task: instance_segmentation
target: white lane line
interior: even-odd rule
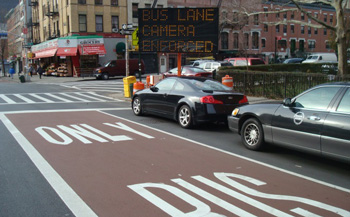
[[[26,102],[27,103],[36,103],[30,99],[23,96],[24,95],[17,94],[13,94],[13,95],[22,100]]]
[[[114,99],[114,98],[101,95],[98,94],[94,92],[88,92],[89,94],[104,98],[117,101],[124,101],[119,99]]]
[[[11,133],[19,144],[29,157],[42,174],[50,184],[60,197],[67,206],[72,212],[76,216],[97,217],[96,213],[85,203],[53,168],[33,146],[19,131],[14,125],[4,114],[0,113],[0,119]]]
[[[83,93],[74,93],[83,97],[84,97],[98,101],[105,102],[106,100],[95,97],[93,97]]]
[[[53,98],[66,102],[73,102],[73,101],[60,97],[50,93],[44,93],[47,95]]]
[[[28,94],[38,99],[48,103],[53,103],[55,102],[51,100],[38,95],[39,94],[37,94],[31,93],[33,94]]]
[[[16,104],[16,102],[6,96],[7,95],[1,94],[0,97],[1,98],[7,103],[10,104]]]
[[[63,93],[58,93],[61,95],[71,98],[81,101],[86,102],[90,102],[87,100],[83,99],[79,97],[72,96],[71,94]]]

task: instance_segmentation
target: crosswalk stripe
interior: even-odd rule
[[[84,97],[92,99],[99,101],[105,101],[105,100],[94,97],[81,93],[76,93],[76,94],[81,96]]]
[[[62,93],[58,93],[61,95],[63,95],[69,98],[71,98],[81,101],[86,102],[90,102],[87,100],[83,99],[79,97],[72,96],[72,94]]]
[[[28,94],[36,98],[45,102],[52,103],[53,103],[55,102],[51,100],[38,95],[39,94],[37,94],[31,93],[33,94]]]
[[[12,94],[15,96],[28,103],[35,103],[35,102],[28,98],[23,96],[24,95],[16,94]]]
[[[50,97],[58,99],[65,102],[73,102],[73,101],[60,97],[50,93],[46,93],[46,95],[50,96]]]
[[[6,96],[7,95],[1,94],[0,97],[1,98],[6,102],[9,104],[15,104],[16,102]]]

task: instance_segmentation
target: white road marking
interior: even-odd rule
[[[28,99],[29,98],[22,96],[24,95],[17,94],[13,94],[13,95],[22,100],[26,102],[27,103],[36,103],[32,100]]]
[[[28,94],[38,99],[48,103],[54,103],[54,101],[48,99],[38,95],[39,94],[37,94],[31,93],[33,94]]]
[[[16,102],[11,99],[10,98],[3,94],[1,94],[0,97],[1,98],[7,103],[10,104],[15,104]]]

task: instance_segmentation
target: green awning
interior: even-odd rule
[[[117,42],[116,49],[116,53],[124,53],[126,48],[126,47],[124,42],[119,42],[118,44]]]

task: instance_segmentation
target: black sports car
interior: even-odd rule
[[[146,89],[136,92],[132,100],[132,108],[135,115],[141,115],[147,113],[165,117],[176,120],[184,128],[189,128],[201,122],[227,122],[227,116],[231,113],[233,109],[240,105],[249,104],[246,96],[240,93],[236,93],[229,88],[214,80],[209,78],[193,77],[170,77],[161,81],[149,89]]]
[[[241,135],[242,142],[249,149],[258,150],[263,148],[265,142],[293,148],[343,160],[350,162],[350,82],[343,82],[341,83],[332,83],[315,86],[292,99],[288,98],[284,100],[282,104],[256,104],[244,106],[235,109],[228,118],[229,128],[233,131]]]

